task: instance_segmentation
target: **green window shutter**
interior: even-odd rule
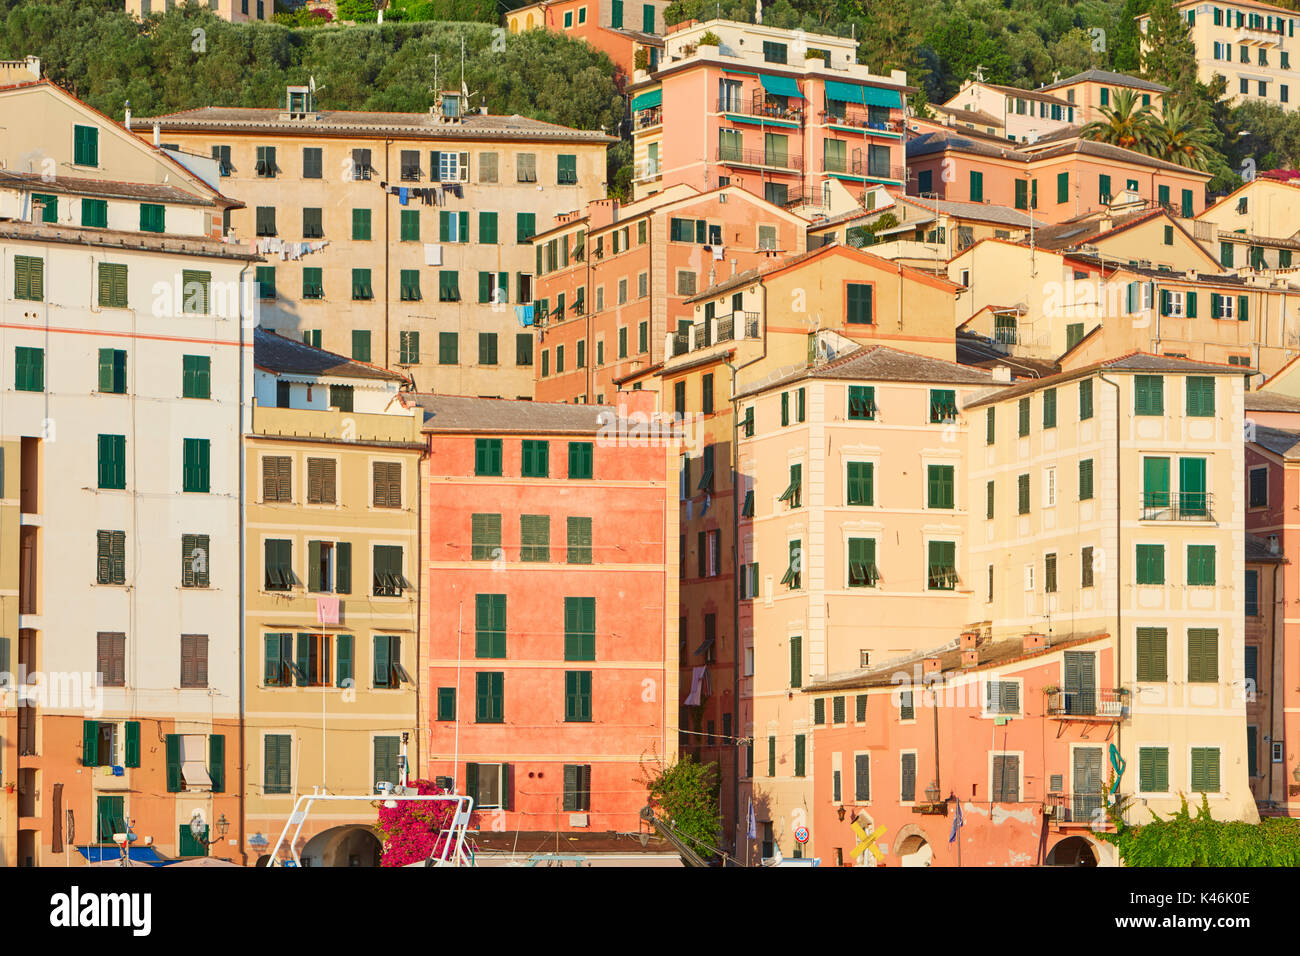
[[[1169,506],[1170,475],[1170,459],[1163,457],[1145,457],[1143,461],[1143,504],[1145,508],[1165,508]]]
[[[1060,204],[1068,202],[1069,194],[1069,176],[1068,172],[1058,173],[1056,180],[1057,190],[1057,203]]]
[[[168,734],[165,738],[166,784],[166,792],[180,792],[183,788],[181,765],[180,746],[181,740],[180,735]]]
[[[568,468],[568,477],[572,479],[591,479],[593,474],[593,442],[568,442],[569,459]]]
[[[454,721],[456,717],[456,687],[440,687],[437,691],[437,721]]]
[[[81,203],[81,226],[92,228],[107,228],[107,201],[101,200],[82,198]]]
[[[458,214],[458,242],[467,244],[470,240],[469,231],[469,211],[460,211]]]
[[[1216,683],[1218,679],[1218,630],[1211,628],[1189,628],[1187,637],[1188,682],[1203,683]]]
[[[1018,475],[1017,483],[1018,499],[1018,514],[1022,515],[1030,513],[1030,476],[1027,474]]]
[[[1138,585],[1161,585],[1165,584],[1164,561],[1164,545],[1140,544],[1136,546],[1137,580]]]
[[[768,749],[767,772],[767,777],[774,777],[776,768],[776,741],[774,737],[769,736],[767,739]]]
[[[567,535],[568,539],[567,554],[567,563],[574,564],[592,564],[592,517],[570,516],[567,520]]]
[[[496,212],[479,211],[479,236],[478,240],[480,244],[496,244],[498,240],[498,217]]]
[[[371,224],[371,209],[353,208],[352,213],[352,240],[370,240],[372,235]]]
[[[98,167],[98,128],[74,124],[74,164],[79,166]]]
[[[182,308],[184,314],[192,314],[205,315],[209,314],[211,273],[207,271],[182,270],[183,299]]]
[[[87,766],[99,766],[98,751],[98,722],[91,720],[83,720],[83,750],[82,765]]]
[[[212,784],[212,793],[225,793],[225,735],[209,735],[209,752],[208,769]]]
[[[419,212],[415,210],[400,210],[400,241],[420,241],[420,227]]]
[[[137,769],[140,765],[140,721],[126,721],[125,726],[125,743],[124,766]]]
[[[1084,459],[1079,461],[1079,500],[1085,500],[1092,499],[1094,495],[1093,459]]]
[[[1210,586],[1216,584],[1216,572],[1215,568],[1216,550],[1214,545],[1187,545],[1187,558],[1186,579],[1188,586]]]
[[[480,658],[506,658],[507,621],[506,594],[476,594],[476,638],[475,657]]]
[[[1042,398],[1043,416],[1043,428],[1052,428],[1056,427],[1057,421],[1057,390],[1054,388],[1044,390]]]
[[[127,307],[127,266],[123,264],[107,263],[99,263],[97,267],[98,275],[98,303],[101,307],[122,308]]]
[[[817,725],[821,725],[825,724],[825,698],[817,698],[813,700],[814,706],[813,724]]]
[[[210,491],[210,440],[186,438],[183,442],[183,492],[207,493]]]
[[[125,489],[125,435],[98,435],[98,487],[102,489]]]
[[[955,507],[955,491],[954,466],[948,465],[929,465],[927,469],[928,479],[928,492],[927,505],[931,508],[951,509]]]
[[[335,684],[339,687],[349,686],[355,681],[353,659],[354,661],[354,639],[352,634],[339,634],[336,639],[336,667]]]
[[[1137,629],[1136,643],[1137,661],[1137,681],[1142,682],[1167,682],[1167,632],[1165,628],[1141,627]]]
[[[800,734],[796,734],[794,738],[794,776],[803,778],[806,774],[806,735]]]
[[[846,321],[851,324],[872,324],[874,320],[873,309],[873,286],[865,283],[848,283],[847,288],[847,300]]]
[[[44,301],[43,291],[44,259],[36,257],[14,255],[15,271],[14,298],[31,301]]]
[[[1109,203],[1112,196],[1111,185],[1111,177],[1108,175],[1099,175],[1099,201],[1103,203]]]
[[[847,503],[851,505],[859,505],[870,506],[874,504],[874,463],[868,462],[849,462],[847,466],[848,485]]]
[[[802,685],[802,641],[800,636],[791,636],[790,641],[790,687],[798,690]]]
[[[189,355],[184,355],[182,366],[183,377],[182,390],[184,398],[208,399],[211,397],[211,360],[209,356]]]
[[[1187,376],[1186,381],[1186,415],[1193,417],[1213,417],[1215,413],[1215,379],[1211,376]]]
[[[1079,383],[1079,394],[1080,420],[1087,420],[1093,418],[1093,384],[1092,379],[1085,379]]]
[[[1238,313],[1237,317],[1239,321],[1246,321],[1249,317],[1249,300],[1247,295],[1238,295]]]
[[[160,204],[140,203],[140,222],[139,227],[141,231],[147,231],[157,233],[165,233],[165,206]]]
[[[1208,511],[1208,497],[1206,491],[1207,465],[1206,459],[1186,457],[1179,460],[1179,493],[1178,510],[1181,515],[1205,515]]]

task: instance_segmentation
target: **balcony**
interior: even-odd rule
[[[1233,42],[1240,45],[1263,47],[1279,47],[1283,35],[1279,32],[1270,31],[1263,27],[1251,27],[1243,26],[1236,29]]]
[[[733,341],[734,337],[734,313],[717,319],[717,342]]]
[[[637,111],[634,115],[633,124],[635,130],[639,131],[648,129],[662,125],[663,119],[662,106]]]
[[[1099,790],[1071,793],[1049,793],[1044,800],[1044,816],[1048,817],[1053,827],[1058,828],[1065,826],[1090,827],[1100,823],[1105,829],[1110,826],[1105,814],[1106,801],[1104,792]]]
[[[868,112],[861,110],[846,109],[843,115],[827,111],[820,111],[819,120],[825,125],[837,126],[896,135],[902,135],[904,128],[901,120],[872,118]]]
[[[691,351],[704,349],[714,345],[746,338],[757,338],[759,331],[759,315],[755,312],[734,312],[730,314],[696,322],[687,329],[669,334],[666,351],[672,357],[686,354]]]
[[[1047,693],[1046,716],[1060,721],[1119,722],[1125,717],[1128,694],[1126,690],[1083,688],[1076,690],[1058,690]]]
[[[716,153],[716,161],[729,165],[801,173],[803,169],[803,158],[774,153],[770,155],[763,151],[719,146]]]
[[[842,175],[865,179],[884,180],[902,182],[904,177],[904,166],[872,162],[859,156],[848,159],[825,158],[823,172],[827,175]]]
[[[1213,521],[1213,494],[1206,492],[1141,492],[1141,520],[1174,521],[1193,521],[1208,522]]]
[[[747,104],[742,97],[727,98],[723,97],[718,98],[717,111],[725,114],[757,117],[785,124],[797,125],[803,123],[804,111],[802,107],[787,105],[769,101],[762,90],[758,90]]]
[[[674,357],[685,354],[690,350],[690,334],[686,332],[677,332],[672,335],[672,346],[671,353]]]
[[[994,329],[993,339],[995,343],[1003,345],[1016,345],[1020,343],[1018,328],[1011,326],[999,326]]]

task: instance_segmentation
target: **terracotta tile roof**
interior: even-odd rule
[[[68,226],[0,219],[0,238],[27,241],[40,241],[91,246],[125,250],[133,250],[248,261],[265,261],[247,246],[204,237],[172,234],[161,234]]]
[[[1085,82],[1092,82],[1116,85],[1154,92],[1164,93],[1169,91],[1169,87],[1142,78],[1115,72],[1097,69],[1091,69],[1041,87],[1041,91],[1048,91]]]
[[[150,184],[63,176],[47,181],[40,174],[0,169],[0,188],[22,188],[44,193],[76,195],[214,207],[220,204],[243,206],[238,200],[226,200],[221,204],[215,200],[225,198],[200,196],[167,184]]]
[[[1273,550],[1266,538],[1246,532],[1245,537],[1245,560],[1249,563],[1289,563],[1287,557],[1282,552]]]
[[[275,373],[345,377],[406,382],[406,376],[378,366],[348,358],[295,340],[258,327],[254,335],[254,363],[256,367]]]
[[[1047,226],[1035,233],[1035,241],[1038,246],[1052,250],[1065,249],[1086,243],[1106,235],[1120,232],[1155,218],[1166,215],[1162,209],[1143,209],[1128,213],[1121,213],[1110,218],[1110,226],[1106,226],[1103,217],[1093,213],[1057,224]]]
[[[460,432],[591,434],[613,424],[617,410],[608,405],[557,403],[441,395],[426,393],[410,393],[405,396],[406,401],[419,405],[424,411],[423,431],[427,433]]]
[[[738,398],[759,393],[791,383],[808,379],[823,379],[948,384],[989,385],[993,379],[988,371],[877,345],[860,348],[821,366],[778,369],[764,379],[738,392]]]
[[[291,119],[279,108],[218,107],[210,106],[147,118],[138,118],[133,122],[142,126],[158,125],[164,131],[204,130],[238,132],[284,133],[294,136],[313,135],[371,136],[400,135],[438,140],[451,139],[484,140],[488,139],[555,140],[604,144],[618,142],[616,138],[598,131],[577,130],[517,115],[504,116],[469,113],[456,122],[445,121],[435,113],[417,113],[319,110],[314,114],[319,119]]]
[[[909,159],[946,151],[950,149],[1014,162],[1027,163],[1078,153],[1102,159],[1182,172],[1186,174],[1210,179],[1211,175],[1113,145],[1074,137],[1054,145],[1048,138],[1021,148],[1001,147],[967,137],[960,131],[941,133],[936,131],[922,135],[908,142],[906,150]]]
[[[972,333],[959,330],[956,336],[956,356],[959,364],[989,370],[998,366],[1007,366],[1017,378],[1043,378],[1058,374],[1060,370],[1059,362],[1011,355],[997,349],[989,338]]]
[[[1253,391],[1245,393],[1245,411],[1264,411],[1295,412],[1300,413],[1300,398],[1268,391]]]

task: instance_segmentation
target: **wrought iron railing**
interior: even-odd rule
[[[1141,493],[1142,520],[1174,520],[1213,521],[1213,495],[1208,492],[1158,492],[1147,491]]]
[[[1110,689],[1082,688],[1075,690],[1057,690],[1047,694],[1047,715],[1051,717],[1097,717],[1109,719],[1121,719],[1125,714],[1126,692]]]
[[[845,109],[843,116],[831,111],[821,111],[819,117],[822,123],[830,125],[847,126],[865,130],[901,134],[904,126],[900,120],[889,119],[882,121],[878,119],[872,119],[866,111]]]
[[[748,166],[765,167],[803,172],[803,157],[775,154],[769,154],[763,150],[757,150],[720,146],[716,155],[717,161],[730,164]]]
[[[673,334],[672,345],[672,355],[676,356],[684,354],[688,352],[690,348],[690,338],[689,333],[683,332],[678,332]]]
[[[722,317],[717,320],[717,341],[722,342],[734,340],[734,314]]]
[[[767,118],[787,122],[803,122],[804,111],[801,107],[768,103],[761,93],[746,103],[742,98],[718,98],[718,112]]]

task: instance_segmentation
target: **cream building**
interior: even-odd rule
[[[1104,672],[1087,656],[1063,660],[1061,682],[1045,703],[1048,714],[1109,729],[1127,770],[1117,790],[1161,815],[1176,810],[1182,793],[1194,804],[1205,791],[1216,819],[1258,820],[1247,776],[1244,680],[1244,523],[1243,378],[1222,366],[1136,353],[1055,376],[995,391],[965,403],[966,493],[972,505],[968,548],[959,560],[971,589],[968,617],[983,621],[994,638],[1038,632],[1046,637],[1108,633],[1116,650],[1113,673]],[[1102,778],[1110,784],[1113,771],[1105,765]]]
[[[403,370],[423,390],[504,398],[533,397],[535,340],[531,312],[536,265],[530,237],[551,227],[555,215],[582,208],[605,193],[606,147],[615,140],[601,132],[575,130],[518,116],[494,116],[472,108],[459,93],[446,93],[429,113],[348,112],[317,109],[310,87],[289,87],[281,108],[210,107],[131,122],[136,132],[191,156],[216,158],[223,188],[248,204],[225,221],[226,234],[257,245],[269,257],[258,273],[263,327],[364,362]]]
[[[1064,99],[1074,107],[1077,124],[1083,125],[1103,118],[1102,110],[1114,106],[1116,98],[1122,91],[1132,92],[1138,99],[1139,106],[1146,106],[1158,114],[1162,111],[1164,94],[1168,92],[1168,87],[1139,77],[1098,69],[1091,69],[1041,87],[1039,91]]]

